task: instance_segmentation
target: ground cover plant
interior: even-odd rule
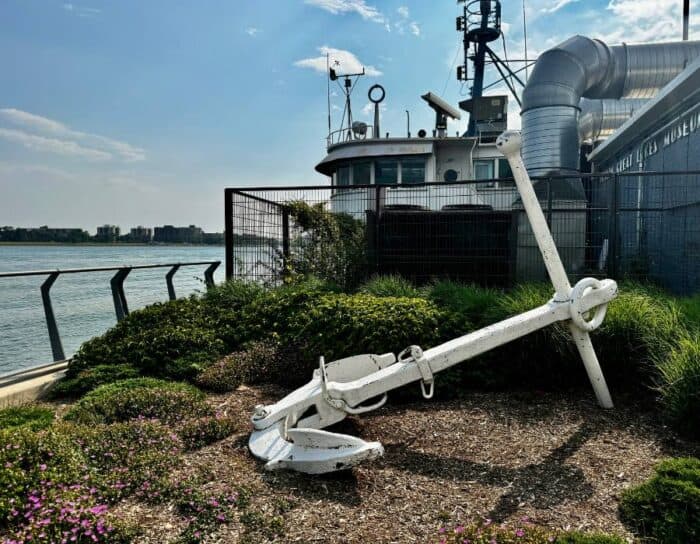
[[[565,532],[549,530],[538,526],[530,522],[528,518],[524,518],[515,527],[496,524],[491,520],[487,519],[475,524],[459,525],[452,527],[441,527],[438,531],[438,535],[435,541],[438,544],[592,544],[626,544],[626,540],[617,536],[597,533]]]
[[[628,490],[623,494],[620,505],[620,512],[623,519],[640,535],[651,538],[657,542],[680,543],[700,541],[700,458],[681,458],[663,461],[656,468],[655,475],[648,481],[641,485]]]
[[[213,495],[200,492],[184,503],[181,491],[187,482],[170,479],[173,470],[181,465],[184,452],[193,451],[232,435],[238,425],[233,419],[216,411],[205,402],[203,394],[192,386],[146,378],[127,380],[99,387],[70,409],[63,421],[55,419],[53,411],[49,423],[33,427],[27,423],[37,420],[29,416],[38,413],[45,417],[46,407],[29,407],[1,411],[6,420],[20,423],[0,430],[0,542],[11,544],[30,542],[131,542],[138,530],[113,514],[114,506],[124,500],[136,500],[151,504],[172,503],[188,525],[181,536],[181,542],[200,542],[221,524],[231,521],[231,511],[242,504],[242,491],[235,489]]]

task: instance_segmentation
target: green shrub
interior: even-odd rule
[[[640,536],[652,538],[659,542],[668,543],[687,543],[700,541],[700,460],[695,458],[678,458],[662,462],[656,468],[656,474],[648,481],[623,493],[620,505],[621,518]]]
[[[195,450],[222,440],[233,434],[238,428],[237,422],[232,418],[221,415],[216,415],[187,420],[180,424],[177,429],[177,433],[182,441],[186,450]]]
[[[46,407],[33,405],[26,405],[28,406],[11,407],[0,409],[0,430],[10,429],[22,427],[34,431],[36,431],[47,428],[54,422],[55,415],[52,409]]]
[[[41,481],[50,481],[54,484],[71,484],[80,480],[84,472],[85,459],[80,452],[67,437],[51,428],[36,432],[25,426],[0,431],[0,528],[7,523],[12,510],[24,503],[25,498],[30,491],[39,487]]]
[[[66,420],[88,425],[92,424],[121,422],[137,419],[158,419],[166,423],[175,423],[187,418],[211,415],[212,411],[205,401],[203,393],[191,385],[148,378],[138,378],[101,386],[89,393],[76,403],[65,416]]]
[[[297,355],[290,349],[282,350],[278,343],[270,341],[256,341],[248,344],[245,350],[236,352],[205,368],[197,378],[196,383],[202,388],[215,392],[227,392],[234,391],[242,383],[252,384],[273,383],[283,384],[287,382],[289,369],[295,367],[292,358]]]
[[[395,297],[418,298],[422,296],[422,292],[417,288],[408,280],[398,275],[389,275],[385,276],[376,276],[372,278],[358,289],[359,293],[372,295],[379,297]]]
[[[49,393],[50,398],[63,398],[65,397],[76,398],[80,397],[99,386],[127,379],[137,378],[141,375],[138,369],[130,365],[99,365],[78,371],[73,377],[63,379],[54,385],[51,389]]]
[[[692,437],[700,437],[700,337],[693,335],[681,339],[676,347],[666,356],[657,356],[657,367],[660,375],[659,379],[662,405],[666,414],[678,430]]]
[[[129,365],[138,369],[143,375],[181,379],[194,375],[197,371],[177,363],[181,358],[196,356],[214,361],[226,351],[225,343],[216,334],[216,323],[200,300],[193,297],[165,303],[159,303],[132,313],[106,333],[83,344],[74,357],[68,369],[68,377],[76,377],[80,371],[101,365]]]
[[[364,276],[367,262],[365,228],[363,223],[347,214],[333,213],[326,209],[323,203],[310,205],[302,201],[296,201],[286,204],[296,227],[301,230],[301,235],[293,237],[291,243],[291,253],[287,261],[286,279],[313,276],[335,284],[346,290],[353,290]]]
[[[224,343],[225,348],[224,353],[229,353],[239,348],[248,338],[241,338],[239,325],[240,315],[242,309],[264,294],[266,289],[256,283],[237,280],[230,280],[207,291],[202,297],[203,310],[211,321],[211,325],[218,338]]]
[[[354,355],[369,353],[399,352],[410,345],[417,344],[425,348],[435,345],[439,338],[439,327],[442,314],[431,302],[421,299],[385,297],[376,297],[369,295],[323,295],[293,314],[288,322],[286,331],[280,331],[280,336],[288,344],[303,345],[298,362],[303,380],[307,381],[311,371],[317,366],[319,355],[324,355],[327,362]]]
[[[440,544],[491,544],[495,543],[504,544],[623,544],[627,542],[622,538],[614,535],[574,532],[559,533],[536,526],[524,519],[517,527],[492,524],[490,520],[466,526],[461,525],[451,528],[444,527],[439,530],[436,542]]]

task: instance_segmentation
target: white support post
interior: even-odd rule
[[[557,294],[557,300],[561,301],[570,300],[572,290],[564,267],[528,174],[521,157],[520,151],[522,143],[520,133],[513,131],[506,131],[497,139],[497,147],[507,159],[511,168],[523,205],[542,255],[549,275]],[[572,322],[570,328],[575,343],[580,354],[600,406],[604,408],[613,408],[613,403],[588,332]]]

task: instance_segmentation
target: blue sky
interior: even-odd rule
[[[223,188],[227,186],[314,184],[326,182],[312,167],[323,158],[327,128],[325,76],[322,72],[325,50],[341,61],[341,69],[363,64],[371,74],[359,83],[354,100],[355,117],[370,119],[365,92],[373,83],[381,83],[388,90],[381,130],[401,135],[405,130],[405,109],[411,110],[412,129],[431,128],[434,118],[419,96],[430,89],[455,104],[468,92],[454,79],[454,61],[459,42],[453,20],[462,10],[453,0],[147,0],[90,0],[71,2],[47,0],[2,0],[0,10],[0,225],[79,226],[94,231],[97,224],[114,223],[123,226],[196,223],[211,231],[223,228]],[[680,35],[680,0],[526,0],[530,56],[578,33],[603,38],[609,43],[676,40]],[[523,56],[522,0],[503,0],[509,57]],[[517,128],[519,120],[514,106],[510,121]],[[450,131],[462,130],[464,123],[451,126]],[[334,106],[342,107],[341,97],[334,97]],[[693,15],[691,31],[699,29]]]

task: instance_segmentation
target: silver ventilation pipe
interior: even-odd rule
[[[625,99],[621,100],[607,99],[592,100],[583,98],[579,105],[580,111],[578,122],[579,144],[584,143],[589,144],[608,137],[646,103],[648,99]]]
[[[577,173],[579,168],[579,142],[578,127],[579,105],[581,97],[598,99],[651,98],[685,68],[689,62],[700,55],[700,42],[680,42],[674,43],[609,46],[600,41],[580,36],[575,36],[540,56],[523,92],[522,103],[522,117],[523,159],[531,175],[544,175],[558,173]]]

